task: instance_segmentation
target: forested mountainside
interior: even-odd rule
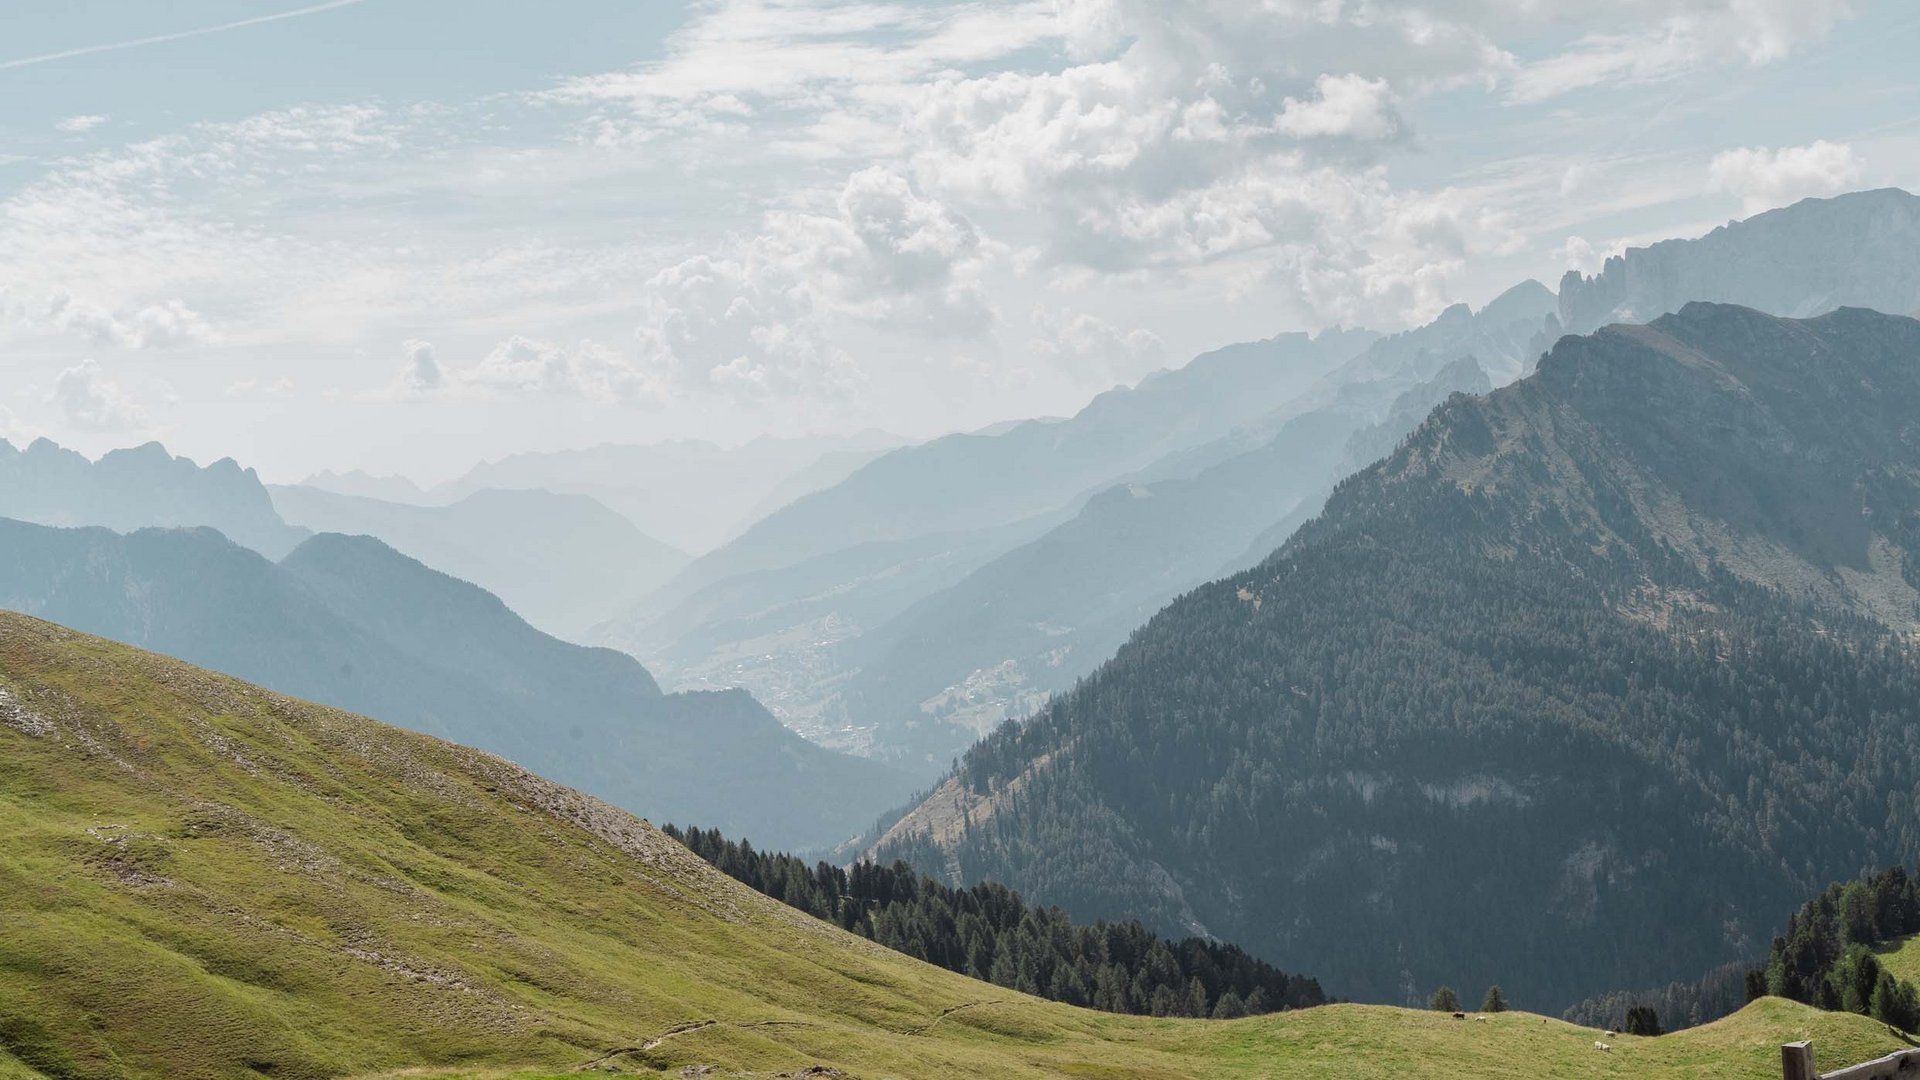
[[[697,814],[801,848],[831,845],[858,831],[909,794],[912,782],[886,767],[816,747],[786,730],[743,691],[664,695],[641,664],[613,650],[574,646],[534,630],[486,591],[425,567],[369,538],[316,535],[276,565],[208,530],[144,530],[121,536],[103,529],[64,530],[0,520],[0,605],[186,659],[297,696],[378,717],[509,757],[639,813],[664,818]]]
[[[689,556],[644,534],[626,518],[587,496],[530,489],[484,489],[444,505],[415,505],[341,494],[302,485],[270,487],[273,505],[288,522],[313,531],[370,536],[434,568],[487,589],[535,627],[569,640],[581,640],[590,628],[637,603],[688,562]]]
[[[1114,1013],[1223,1019],[1326,1004],[1318,981],[1282,971],[1232,946],[1196,937],[1167,942],[1132,920],[1076,926],[1059,908],[1032,906],[1002,884],[982,883],[964,889],[947,886],[901,862],[886,867],[863,859],[846,868],[753,849],[749,842],[729,840],[717,830],[665,825],[662,830],[728,876],[776,900],[916,959],[1026,994]]]
[[[761,517],[803,495],[835,484],[869,461],[911,441],[888,433],[870,430],[847,435],[786,438],[762,437],[731,448],[700,440],[676,440],[647,444],[607,444],[571,450],[520,453],[476,466],[463,475],[426,493],[428,501],[449,502],[486,489],[533,489],[590,496],[631,520],[642,532],[681,550],[699,555],[727,541]]]
[[[43,438],[20,450],[0,438],[0,517],[56,526],[99,526],[122,531],[148,527],[207,526],[216,528],[234,541],[277,560],[311,534],[307,530],[287,525],[276,512],[268,492],[254,473],[226,457],[203,468],[187,458],[170,455],[158,442],[109,452],[95,461]]]
[[[925,599],[846,649],[842,662],[854,672],[843,691],[846,711],[873,723],[875,751],[912,767],[938,770],[1008,717],[1026,715],[1109,658],[1131,632],[1175,596],[1203,582],[1258,561],[1271,547],[1249,557],[1250,542],[1285,522],[1310,517],[1337,479],[1380,457],[1453,391],[1484,392],[1492,387],[1474,360],[1465,356],[1423,383],[1409,376],[1350,385],[1332,404],[1293,418],[1265,443],[1187,477],[1117,486],[1089,500],[1073,518],[977,570],[952,587]]]
[[[1693,301],[1734,303],[1787,317],[1815,316],[1845,305],[1898,314],[1920,314],[1920,196],[1890,188],[1808,199],[1717,228],[1699,239],[1665,241],[1608,258],[1599,274],[1589,277],[1570,270],[1560,284],[1557,332],[1587,333],[1612,322],[1644,322]]]
[[[853,1076],[953,1080],[1087,1076],[1252,1080],[1279,1071],[1311,1080],[1441,1080],[1462,1074],[1612,1077],[1624,1068],[1652,1080],[1762,1071],[1786,1037],[1814,1037],[1830,1060],[1866,1060],[1901,1045],[1880,1024],[1771,998],[1718,1025],[1658,1040],[1616,1039],[1610,1056],[1592,1052],[1595,1031],[1516,1012],[1473,1026],[1436,1013],[1337,1005],[1223,1021],[1153,1019],[1088,1012],[939,970],[800,914],[729,879],[644,822],[491,756],[305,702],[23,616],[0,612],[0,1076],[30,1080],[227,1080],[234,1077],[482,1075],[531,1079],[605,1070],[661,1075]]]
[[[1481,398],[1454,396],[1391,456],[1341,484],[1319,516],[1261,566],[1193,591],[1157,615],[1104,668],[1027,723],[1007,726],[969,753],[951,779],[879,840],[879,856],[1002,882],[1084,918],[1136,915],[1161,932],[1208,932],[1365,999],[1408,998],[1439,983],[1506,986],[1515,999],[1558,1007],[1611,987],[1656,985],[1754,954],[1778,913],[1829,879],[1920,854],[1920,671],[1912,635],[1920,610],[1920,322],[1853,308],[1801,322],[1725,305],[1693,304],[1657,323],[1562,339],[1530,378]]]

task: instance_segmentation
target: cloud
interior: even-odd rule
[[[510,393],[543,393],[578,397],[598,402],[637,405],[657,404],[663,396],[658,378],[628,361],[615,350],[591,341],[583,341],[571,348],[517,335],[497,344],[475,367],[456,374],[459,380],[469,385]]]
[[[1103,384],[1130,382],[1166,364],[1167,350],[1165,343],[1158,335],[1143,329],[1125,331],[1093,315],[1037,304],[1031,313],[1036,332],[1029,347],[1036,359],[1059,368],[1079,381]]]
[[[1561,245],[1554,249],[1553,254],[1557,261],[1569,269],[1577,270],[1586,275],[1597,273],[1604,265],[1608,252],[1597,248],[1587,238],[1577,235],[1569,235]]]
[[[97,114],[82,114],[67,117],[55,122],[55,128],[63,133],[78,134],[87,132],[107,122],[109,117]]]
[[[1276,125],[1282,132],[1300,138],[1342,137],[1363,140],[1382,140],[1394,137],[1402,132],[1402,121],[1394,109],[1392,89],[1386,79],[1370,79],[1357,74],[1323,75],[1315,81],[1315,98],[1308,100],[1287,97]]]
[[[417,395],[429,393],[441,387],[447,380],[436,358],[434,346],[428,342],[416,339],[408,339],[402,347],[405,358],[396,378],[396,387],[402,394]]]
[[[1759,147],[1733,149],[1716,155],[1708,166],[1711,188],[1741,197],[1743,213],[1750,214],[1795,202],[1802,198],[1833,194],[1850,188],[1861,179],[1865,164],[1848,144],[1820,140],[1803,146],[1785,147],[1775,150]]]
[[[190,345],[218,343],[220,335],[205,318],[178,299],[112,310],[76,298],[64,292],[54,291],[42,305],[34,305],[16,297],[16,290],[0,284],[0,321],[27,328],[71,333],[96,346],[135,349],[166,349]]]
[[[607,346],[585,340],[571,348],[523,335],[513,335],[499,342],[475,363],[464,367],[443,366],[432,343],[412,338],[402,344],[403,360],[390,385],[369,396],[374,399],[416,401],[441,396],[471,399],[522,396],[568,397],[605,404],[652,407],[666,398],[663,380]]]
[[[291,378],[283,376],[269,381],[263,381],[258,378],[248,378],[237,381],[228,385],[224,392],[226,396],[236,398],[285,397],[293,393],[297,385]]]
[[[1565,50],[1516,67],[1508,90],[1509,100],[1525,103],[1542,101],[1588,87],[1664,81],[1701,68],[1733,60],[1759,66],[1786,58],[1801,42],[1822,36],[1837,22],[1855,14],[1853,0],[1670,0],[1661,4],[1629,0],[1610,13],[1626,28],[1591,29]],[[1593,12],[1595,5],[1569,4],[1567,9]]]
[[[129,398],[119,385],[106,377],[97,363],[91,358],[60,372],[47,399],[57,406],[70,424],[84,430],[103,432],[126,432],[143,428],[147,422],[145,411]]]
[[[891,333],[931,339],[979,338],[998,322],[980,280],[1002,251],[961,214],[920,192],[898,172],[875,166],[850,175],[826,212],[782,211],[768,215],[758,236],[720,253],[692,257],[658,271],[645,285],[646,316],[635,334],[645,361],[677,385],[751,399],[774,395],[845,397],[860,381],[853,358],[835,342],[832,326],[843,319]]]

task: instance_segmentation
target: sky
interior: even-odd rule
[[[530,4],[473,0],[71,0],[5,6],[0,48],[0,436],[19,443],[41,435],[92,453],[154,439],[204,462],[230,455],[276,481],[347,467],[436,481],[516,451],[695,437],[718,441],[881,428],[914,437],[1075,410],[1095,393],[1229,342],[1338,325],[1400,330],[1533,277],[1550,285],[1626,246],[1686,235],[1799,198],[1875,186],[1920,187],[1920,7],[1907,0],[1074,0],[723,0]]]

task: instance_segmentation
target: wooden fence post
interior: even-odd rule
[[[1781,1045],[1783,1080],[1819,1080],[1819,1075],[1814,1068],[1814,1058],[1810,1041],[1798,1041]]]

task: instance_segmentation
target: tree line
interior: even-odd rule
[[[1852,1012],[1873,1017],[1907,1033],[1920,1029],[1920,995],[1913,984],[1882,968],[1873,948],[1920,931],[1920,885],[1900,866],[1864,878],[1832,885],[1790,917],[1784,934],[1773,939],[1765,965],[1745,976],[1748,999],[1764,994],[1785,997],[1827,1010]]]
[[[1110,1012],[1158,1016],[1229,1018],[1323,1004],[1328,1000],[1316,979],[1283,971],[1233,946],[1197,937],[1174,941],[1161,938],[1136,921],[1076,924],[1059,908],[1028,904],[1017,892],[992,881],[957,889],[918,872],[902,860],[886,866],[866,859],[845,868],[757,850],[746,840],[731,841],[717,831],[666,825],[663,830],[720,871],[767,896],[899,952],[967,976],[1040,997]]]

